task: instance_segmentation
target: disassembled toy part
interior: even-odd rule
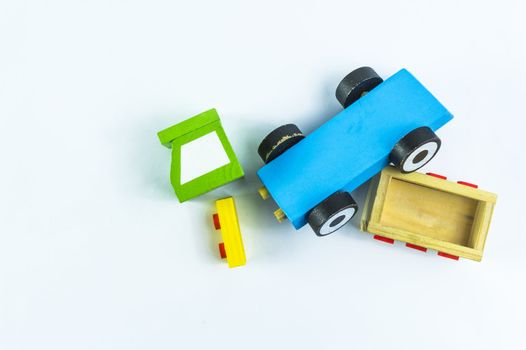
[[[241,234],[238,221],[234,200],[232,197],[216,200],[217,214],[213,214],[213,223],[216,230],[221,230],[223,242],[219,244],[219,252],[222,259],[227,259],[228,265],[231,268],[244,265],[246,264],[246,258]]]
[[[404,174],[392,167],[388,167],[372,180],[364,207],[361,220],[361,230],[374,234],[374,239],[393,244],[395,240],[406,242],[407,247],[426,252],[428,248],[437,250],[439,256],[457,260],[462,257],[478,261],[482,259],[484,247],[496,200],[496,195],[476,188],[476,185],[459,181],[458,183],[447,181],[445,176],[432,173],[424,174],[418,173]]]
[[[244,176],[244,172],[236,156],[224,131],[216,110],[212,109],[159,132],[158,136],[161,143],[172,150],[172,158],[170,178],[176,195],[180,203],[203,194]]]
[[[398,167],[402,172],[413,172],[428,163],[438,153],[441,142],[434,132],[453,118],[447,110],[428,90],[404,68],[384,82],[371,67],[362,67],[352,72],[343,79],[336,89],[336,97],[345,109],[306,137],[296,125],[288,124],[277,128],[264,138],[257,151],[265,164],[257,173],[266,189],[264,198],[272,197],[280,208],[278,218],[287,217],[297,230],[308,222],[317,235],[325,236],[344,226],[356,212],[358,208],[350,193],[391,163]]]

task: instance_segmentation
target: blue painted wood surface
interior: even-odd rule
[[[406,70],[402,69],[377,87],[331,119],[283,154],[259,170],[258,175],[270,194],[297,230],[306,224],[306,216],[310,210],[333,193],[342,190],[351,192],[376,174],[389,164],[389,155],[394,145],[409,132],[421,126],[427,126],[435,131],[454,117],[431,93]]]

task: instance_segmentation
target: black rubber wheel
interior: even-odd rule
[[[390,161],[403,173],[408,173],[413,172],[419,169],[429,162],[438,152],[441,145],[441,141],[435,133],[428,127],[422,127],[415,129],[402,138],[394,147],[390,154]]]
[[[344,108],[346,108],[361,97],[365,93],[370,91],[384,81],[371,67],[360,67],[347,75],[338,85],[336,91],[336,98]]]
[[[351,195],[347,192],[337,192],[329,197],[312,209],[307,218],[311,227],[318,236],[325,236],[331,234],[345,225],[354,215],[357,211],[358,207]]]
[[[260,144],[258,148],[258,152],[260,156],[265,163],[268,163],[283,153],[291,147],[300,141],[305,137],[298,127],[293,124],[286,124],[277,128],[267,135]]]

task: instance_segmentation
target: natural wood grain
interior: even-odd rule
[[[480,261],[496,199],[496,195],[488,192],[419,173],[403,174],[390,167],[383,170],[378,179],[372,182],[363,211],[361,222],[361,230],[428,248],[435,249],[446,253]]]
[[[418,232],[422,235],[444,241],[466,246],[470,240],[471,231],[478,202],[473,199],[397,179],[392,179],[386,193],[383,212],[381,213],[380,224],[384,226],[393,227],[409,231]]]

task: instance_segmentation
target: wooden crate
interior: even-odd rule
[[[485,242],[497,196],[493,194],[473,187],[420,173],[403,174],[392,167],[386,167],[371,183],[361,219],[361,230],[394,240],[407,242],[409,247],[436,250],[449,257],[462,257],[478,261],[482,259]]]

